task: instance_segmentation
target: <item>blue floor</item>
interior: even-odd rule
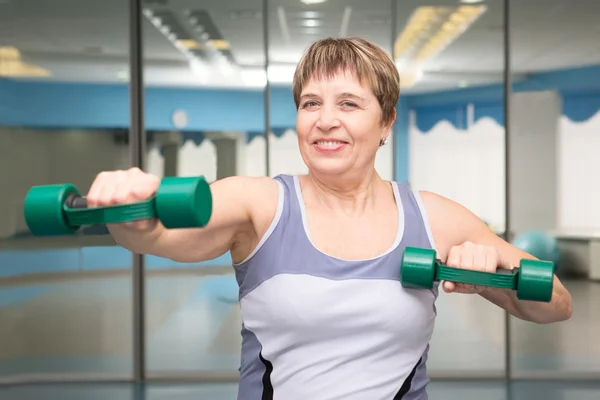
[[[233,384],[149,384],[143,387],[135,387],[129,384],[49,385],[40,385],[18,386],[7,388],[0,388],[0,399],[5,400],[127,400],[235,400],[237,395],[237,386]],[[508,384],[504,382],[468,381],[440,382],[434,381],[429,386],[429,400],[566,400],[600,400],[600,382],[516,382]]]

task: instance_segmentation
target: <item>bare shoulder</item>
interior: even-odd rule
[[[277,203],[278,194],[279,192],[279,186],[276,180],[270,177],[264,176],[257,177],[247,176],[234,176],[223,179],[222,181],[229,181],[228,184],[236,187],[236,191],[238,195],[242,196],[246,204],[252,212],[256,208],[262,208],[268,204],[265,203],[273,202]]]
[[[420,190],[419,194],[423,202],[433,237],[441,257],[445,258],[448,251],[453,247],[468,241],[477,241],[478,238],[484,237],[488,237],[493,234],[484,222],[466,207],[455,201],[436,193],[428,191]]]
[[[243,226],[238,230],[231,248],[232,257],[235,262],[239,262],[244,259],[254,248],[268,229],[276,215],[279,199],[279,185],[277,181],[270,177],[259,177],[233,176],[221,180],[212,184],[231,185],[233,194],[239,199],[236,203],[242,205],[249,218],[249,224]]]

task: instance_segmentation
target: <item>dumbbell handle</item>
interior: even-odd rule
[[[151,219],[156,218],[156,212],[154,202],[154,197],[137,203],[113,205],[109,206],[91,208],[87,208],[87,201],[85,197],[77,195],[72,195],[67,198],[63,206],[63,210],[68,224],[72,226],[95,225],[101,225],[127,222],[136,220]]]
[[[74,195],[69,196],[65,202],[65,206],[72,209],[87,209],[88,207],[87,203],[87,199],[86,197],[74,194]]]
[[[88,209],[87,201],[86,197],[75,194],[71,194],[66,200],[64,206],[65,206],[71,209]],[[79,232],[82,235],[105,235],[109,234],[108,227],[104,224],[99,224],[86,227],[82,227]]]
[[[518,274],[518,268],[513,269],[499,268],[494,272],[475,270],[462,269],[445,265],[436,261],[434,277],[435,281],[448,281],[458,283],[463,283],[505,289],[517,290]]]

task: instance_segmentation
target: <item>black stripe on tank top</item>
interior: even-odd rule
[[[273,370],[272,363],[264,358],[263,359],[262,353],[259,353],[259,357],[261,361],[265,367],[265,371],[262,378],[263,389],[262,396],[261,400],[273,400],[274,390],[271,381],[271,374]]]
[[[416,370],[420,364],[422,360],[422,357],[417,363],[409,375],[404,382],[402,386],[398,392],[393,399],[394,400],[401,400],[409,391],[411,387],[412,381],[413,380],[416,373]]]

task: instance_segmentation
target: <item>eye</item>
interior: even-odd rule
[[[352,108],[357,107],[356,103],[349,101],[346,101],[342,102],[342,104],[344,107],[350,107]]]
[[[303,103],[302,108],[307,108],[314,107],[318,106],[318,103],[315,101],[305,101],[307,102]]]

